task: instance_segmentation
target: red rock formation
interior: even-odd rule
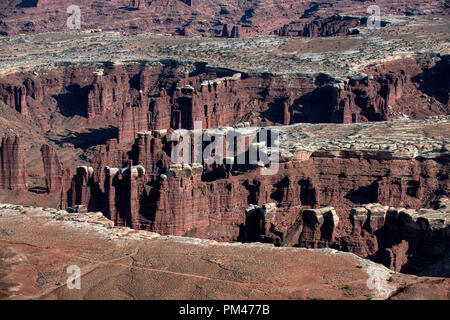
[[[276,33],[281,36],[315,37],[320,37],[339,36],[351,34],[351,29],[358,27],[363,24],[363,20],[358,18],[348,17],[343,17],[338,15],[331,17],[309,21],[305,19],[307,21],[292,22],[289,24],[285,25],[279,30]]]
[[[168,144],[166,132],[163,130],[158,131],[150,132],[142,132],[138,133],[138,138],[136,143],[137,151],[137,158],[135,162],[140,165],[146,168],[147,174],[154,178],[159,175],[159,174],[163,168],[167,168],[170,164],[171,160],[167,153],[162,149]]]
[[[128,104],[123,108],[119,122],[119,134],[118,139],[119,143],[128,142],[132,142],[137,136],[137,132],[144,131],[148,131],[149,127],[148,112],[143,105],[133,107]]]
[[[92,194],[95,198],[95,193],[91,192],[91,185],[94,178],[93,175],[94,171],[92,167],[82,166],[77,168],[76,173],[73,179],[71,189],[70,195],[68,198],[68,206],[79,205],[92,205],[91,202],[95,199],[90,199]]]
[[[92,164],[99,173],[105,166],[119,167],[124,167],[128,163],[129,159],[127,152],[130,151],[123,148],[118,144],[117,139],[109,139],[105,145],[98,146],[93,155],[91,161]]]
[[[70,169],[64,169],[62,163],[61,163],[55,150],[51,146],[47,145],[43,145],[41,149],[42,159],[44,168],[45,176],[46,183],[48,192],[52,194],[60,194],[61,199],[60,204],[61,208],[65,208],[68,202],[67,194],[71,186],[71,174]]]
[[[312,248],[329,247],[335,242],[335,235],[339,221],[339,218],[334,209],[330,207],[325,207],[327,208],[303,210],[302,215],[302,228],[299,240],[299,245],[302,247]]]
[[[9,231],[3,232],[0,253],[2,260],[2,271],[0,278],[2,285],[2,299],[29,299],[38,295],[43,299],[116,299],[124,291],[136,299],[158,298],[196,300],[204,298],[204,292],[221,299],[248,299],[248,292],[253,292],[252,299],[346,299],[365,300],[369,297],[376,299],[449,299],[450,279],[421,277],[390,272],[381,266],[335,250],[318,250],[284,249],[262,244],[218,244],[207,240],[166,236],[114,226],[109,220],[95,213],[68,213],[55,210],[2,204],[0,219],[0,229]],[[46,280],[50,283],[63,283],[67,278],[66,272],[50,272],[54,270],[66,270],[68,261],[60,257],[62,253],[71,254],[70,263],[92,270],[83,280],[81,288],[76,294],[65,286],[57,290],[49,290],[30,281],[33,270],[46,270]],[[112,259],[119,261],[127,260],[133,258],[133,267],[120,268],[121,277],[110,277]],[[367,285],[369,275],[377,275],[381,281],[393,276],[393,281],[382,291]],[[166,310],[168,318],[177,318],[178,308]],[[157,279],[142,273],[143,268],[157,274]],[[348,284],[352,287],[343,289],[343,284]],[[202,290],[191,290],[200,285]],[[123,281],[124,277],[136,281]],[[176,288],[176,290],[164,290],[168,288]],[[28,250],[23,249],[26,242]],[[214,280],[205,282],[205,278]]]
[[[267,124],[290,124],[300,122],[336,122],[343,123],[388,120],[403,114],[416,118],[449,112],[449,56],[435,56],[428,62],[417,59],[402,60],[362,70],[366,73],[338,80],[326,75],[281,77],[269,75],[249,75],[199,64],[191,73],[169,61],[153,64],[139,63],[86,66],[67,66],[48,70],[2,75],[0,79],[0,98],[17,118],[27,123],[38,122],[40,129],[47,129],[51,119],[83,116],[93,123],[117,127],[118,135],[100,147],[80,151],[80,158],[90,156],[91,166],[78,167],[68,193],[70,171],[64,170],[55,150],[45,144],[41,150],[47,186],[50,194],[60,194],[61,206],[74,205],[101,211],[117,224],[168,234],[194,236],[230,241],[260,241],[289,246],[334,247],[382,262],[393,269],[418,273],[424,262],[443,257],[448,247],[447,229],[440,228],[438,232],[430,219],[424,219],[405,209],[392,207],[428,207],[435,195],[448,195],[448,156],[430,159],[400,157],[388,152],[362,152],[307,151],[283,162],[279,172],[272,176],[261,176],[250,166],[230,168],[226,165],[170,165],[169,155],[174,143],[170,142],[171,128],[193,129],[197,120],[206,128],[233,126],[238,123]],[[202,18],[217,16],[217,3],[170,0],[152,1],[147,5],[141,0],[131,0],[129,7],[140,10],[130,10],[114,1],[99,1],[90,7],[102,12],[103,8],[114,9],[114,16],[142,15],[149,21],[141,30],[153,30],[157,24],[158,31],[196,35],[219,35],[223,25],[222,37],[237,38],[241,35],[267,34],[280,27],[282,36],[304,36],[308,37],[345,35],[363,23],[361,19],[323,16],[321,5],[300,7],[290,0],[279,3],[280,13],[271,13],[273,1],[263,0],[255,8],[254,3],[220,7],[220,15],[229,16],[222,21]],[[23,151],[19,139],[3,139],[1,147],[0,187],[4,189],[26,189]],[[43,30],[38,22],[28,21],[20,26],[25,33]],[[39,1],[36,12],[40,12],[51,1]],[[377,201],[387,207],[365,204]],[[294,19],[303,14],[307,17],[299,22]],[[162,12],[170,17],[161,23]],[[183,16],[192,17],[186,24]],[[89,17],[90,8],[82,15]],[[124,30],[116,25],[109,28]],[[202,27],[195,26],[201,20]],[[420,101],[423,95],[428,101]]]
[[[6,136],[2,138],[0,146],[0,189],[7,189],[14,190],[27,188],[27,178],[25,168],[25,156],[21,140],[19,137]]]
[[[347,212],[356,205],[361,203],[378,202],[391,206],[402,206],[423,207],[432,195],[438,193],[443,194],[447,193],[445,181],[438,181],[435,177],[447,174],[448,167],[435,161],[388,157],[380,153],[343,153],[339,156],[321,151],[313,152],[309,159],[296,160],[283,163],[279,173],[273,176],[260,176],[255,173],[231,175],[228,179],[216,178],[222,176],[216,172],[212,183],[190,176],[185,177],[182,173],[193,169],[173,166],[166,175],[168,180],[161,184],[158,175],[163,173],[169,162],[170,148],[169,143],[159,131],[153,134],[144,132],[139,134],[135,147],[133,162],[147,168],[147,178],[154,183],[152,191],[159,195],[148,199],[155,202],[151,205],[159,210],[160,206],[165,205],[161,212],[172,212],[173,208],[167,207],[171,200],[166,197],[174,190],[178,190],[174,185],[181,185],[191,197],[198,194],[207,195],[194,199],[196,211],[187,214],[202,214],[199,208],[203,208],[213,216],[220,217],[223,210],[241,218],[249,204],[261,205],[275,201],[279,207],[287,209],[289,213],[285,218],[288,222],[277,221],[277,225],[292,225],[297,217],[299,208],[319,207],[329,205],[335,207],[344,227],[351,225]],[[166,231],[161,225],[161,229],[151,229],[163,233],[173,232],[181,234],[190,228],[175,232],[177,226],[170,226]],[[186,184],[180,177],[194,179],[196,183]],[[90,202],[89,197],[79,204],[86,204]],[[214,204],[208,201],[218,201],[223,198],[224,203],[218,202]],[[286,233],[288,229],[279,229],[280,234]],[[92,181],[101,186],[103,180]],[[163,188],[167,183],[172,186],[167,190]],[[351,173],[345,168],[355,168]],[[177,192],[174,196],[184,197]],[[221,194],[226,189],[228,195]]]
[[[201,121],[204,129],[236,124],[240,122],[289,124],[299,122],[347,122],[381,120],[395,118],[400,111],[410,115],[424,116],[417,111],[421,106],[413,103],[421,91],[415,86],[426,82],[418,75],[433,73],[445,80],[446,57],[436,57],[434,62],[427,63],[410,59],[365,70],[368,74],[339,81],[329,77],[320,85],[322,74],[313,79],[301,76],[291,79],[272,76],[261,77],[235,73],[231,71],[198,66],[198,72],[187,75],[180,69],[170,64],[152,66],[145,64],[113,65],[102,68],[86,67],[68,67],[57,69],[39,76],[27,72],[0,79],[0,97],[16,109],[14,92],[26,92],[28,115],[18,115],[31,120],[30,115],[39,115],[46,123],[52,116],[52,112],[59,111],[64,115],[80,114],[101,122],[120,114],[117,123],[119,136],[93,152],[92,171],[89,176],[78,174],[68,202],[86,204],[100,202],[98,210],[112,205],[104,201],[105,167],[121,168],[129,165],[143,165],[147,170],[146,180],[154,184],[152,197],[168,201],[155,180],[168,165],[170,145],[160,129],[175,128],[194,129],[194,121]],[[431,193],[443,187],[434,180],[422,180],[421,174],[435,176],[443,169],[434,162],[396,159],[392,161],[376,154],[369,155],[345,156],[336,159],[331,154],[316,152],[298,170],[295,164],[285,164],[285,175],[273,180],[267,178],[248,181],[245,190],[240,187],[248,178],[238,181],[230,196],[235,201],[239,198],[240,213],[232,218],[234,225],[221,238],[234,240],[239,238],[239,225],[245,224],[244,210],[248,204],[264,205],[275,200],[291,211],[286,225],[293,225],[299,211],[294,207],[334,206],[340,218],[350,224],[342,213],[358,204],[359,188],[367,188],[373,196],[369,201],[392,201],[392,205],[405,205],[422,206]],[[219,193],[234,185],[219,179],[230,174],[223,167],[211,168],[206,167],[201,187],[208,190],[208,180],[221,181],[215,192]],[[45,170],[50,190],[59,185],[53,177],[59,169],[53,156],[48,152],[51,165]],[[338,178],[343,167],[360,167],[358,174],[340,183]],[[438,86],[432,92],[425,88],[429,94],[437,97],[437,105],[445,106],[445,101]],[[193,231],[191,224],[187,222],[177,233],[190,232],[207,233],[207,227]],[[162,233],[179,228],[159,221],[156,225]],[[268,234],[265,239],[278,243],[283,242],[282,237]],[[154,220],[137,218],[138,224],[147,227]],[[214,207],[218,204],[206,204],[204,199],[193,199],[206,208]],[[360,157],[375,160],[378,164],[367,165]],[[404,172],[401,166],[409,167],[415,175]],[[154,213],[160,204],[151,203]],[[437,113],[443,112],[432,108],[426,112]],[[218,202],[219,194],[210,198]],[[384,165],[389,166],[390,171],[383,170]],[[287,230],[281,230],[278,234],[285,234]],[[440,80],[442,88],[447,83]],[[136,141],[132,150],[129,145]],[[430,184],[429,190],[422,186]],[[192,214],[194,222],[196,213]]]
[[[63,168],[56,153],[54,149],[48,145],[43,145],[41,149],[43,165],[44,165],[44,170],[46,178],[46,183],[48,191],[51,192],[60,191],[62,186]]]
[[[21,86],[17,87],[9,85],[2,84],[0,88],[0,92],[2,93],[2,101],[9,106],[14,109],[23,114],[26,114],[27,110],[26,95],[27,91],[25,87]]]
[[[136,9],[140,9],[145,7],[145,1],[143,0],[130,0],[130,2],[128,6],[129,8]]]
[[[450,70],[448,56],[438,57],[431,68],[422,58],[416,61],[408,60],[394,63],[390,63],[365,70],[366,74],[357,75],[342,83],[335,84],[332,89],[333,96],[331,121],[339,123],[345,123],[371,121],[389,120],[403,114],[415,118],[422,118],[438,110],[445,110],[444,113],[448,113],[450,109],[448,90],[443,88],[449,86],[450,80],[447,75]],[[423,107],[424,93],[428,93],[427,107]]]
[[[448,57],[434,58],[427,62],[423,59],[410,59],[366,69],[363,75],[354,75],[347,79],[336,80],[331,77],[321,85],[319,80],[301,76],[293,78],[249,76],[222,69],[204,69],[191,76],[185,74],[181,69],[171,66],[138,64],[106,66],[102,69],[90,67],[66,67],[39,75],[25,72],[6,77],[0,77],[0,99],[6,104],[46,129],[52,113],[58,111],[65,116],[81,115],[91,119],[107,119],[119,114],[119,122],[112,125],[119,127],[119,142],[132,142],[137,137],[135,132],[171,128],[192,129],[195,121],[202,121],[204,128],[234,125],[239,122],[291,124],[301,122],[360,122],[392,119],[404,114],[414,118],[422,118],[429,115],[446,113],[450,110],[447,87],[448,81]],[[424,102],[424,93],[431,97]],[[434,86],[425,84],[432,81]],[[440,81],[435,80],[437,74]]]
[[[415,242],[406,236],[394,241],[381,239],[379,233],[389,228],[382,217],[368,211],[369,219],[354,220],[349,214],[351,209],[367,203],[377,202],[390,206],[426,207],[435,194],[448,194],[447,180],[437,178],[448,176],[447,158],[429,159],[401,157],[388,152],[352,152],[313,151],[283,161],[280,171],[274,176],[261,176],[250,166],[232,168],[222,165],[170,166],[170,155],[173,145],[169,138],[172,132],[158,129],[177,128],[193,129],[195,120],[202,122],[204,128],[212,128],[244,122],[260,123],[331,122],[347,122],[391,119],[399,110],[411,115],[420,115],[413,101],[421,92],[416,86],[423,86],[430,72],[445,80],[445,57],[436,58],[433,63],[408,60],[364,70],[369,74],[338,80],[319,74],[315,79],[301,76],[291,79],[272,76],[259,77],[199,66],[197,72],[188,74],[170,64],[153,66],[138,64],[105,66],[105,68],[82,67],[78,70],[68,67],[51,71],[40,78],[26,73],[1,79],[1,95],[15,114],[9,88],[25,88],[28,115],[17,113],[17,117],[31,120],[30,115],[38,114],[49,120],[53,111],[59,110],[64,115],[84,115],[91,120],[106,123],[117,114],[118,139],[110,139],[105,145],[85,152],[91,162],[91,167],[79,167],[67,197],[67,205],[85,205],[90,210],[103,212],[118,224],[169,234],[190,235],[228,241],[264,241],[282,245],[316,247],[334,246],[382,261],[393,268],[413,268],[412,258],[407,254]],[[62,202],[66,194],[62,168],[55,152],[44,147],[42,153],[48,189],[53,193],[61,193]],[[438,86],[434,91],[424,86],[424,90],[445,105],[445,98]],[[337,215],[330,209],[323,212],[317,208],[333,205]],[[246,210],[251,205],[258,206],[255,210]],[[55,101],[46,105],[39,102]]]
[[[224,23],[223,28],[221,35],[222,38],[240,38],[240,31],[239,26],[233,26],[231,32],[229,31],[228,26],[229,25],[225,24]]]
[[[444,258],[449,248],[450,238],[448,222],[445,222],[445,215],[448,215],[450,207],[449,199],[444,198],[436,203],[435,210],[429,209],[416,210],[383,206],[376,203],[353,209],[350,214],[353,228],[351,235],[340,238],[338,248],[350,251],[364,257],[368,257],[396,271],[419,274],[424,271],[424,266]]]
[[[334,85],[333,90],[333,97],[334,103],[332,113],[332,121],[338,123],[347,123],[367,121],[383,121],[388,120],[396,116],[393,112],[392,105],[396,105],[396,101],[402,96],[404,84],[409,80],[403,70],[398,74],[393,73],[383,74],[376,74],[370,77],[363,75],[359,77],[351,78],[348,83]]]
[[[244,120],[255,120],[260,113],[267,112],[267,120],[280,123],[287,123],[290,119],[288,103],[294,100],[303,93],[313,90],[314,86],[310,79],[302,78],[291,81],[291,87],[288,91],[284,86],[285,80],[279,79],[269,80],[257,78],[242,79],[240,74],[210,80],[200,81],[196,78],[189,78],[190,82],[196,82],[195,86],[187,85],[179,86],[174,92],[169,94],[166,90],[162,90],[157,97],[147,98],[145,94],[140,93],[138,98],[133,102],[133,108],[126,104],[119,119],[119,142],[133,142],[138,131],[143,131],[173,128],[180,128],[193,129],[195,120],[202,122],[203,128],[210,128],[228,125],[233,125]],[[286,101],[283,105],[266,93],[261,93],[261,86],[267,86],[267,90],[273,92],[274,95],[287,95]],[[284,115],[279,116],[279,109],[283,110]],[[186,80],[180,80],[181,84]],[[270,112],[265,111],[271,108]]]

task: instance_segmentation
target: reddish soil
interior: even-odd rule
[[[2,281],[3,298],[16,299],[323,299],[377,299],[390,296],[394,298],[437,298],[448,299],[448,280],[423,278],[387,272],[382,267],[358,258],[354,255],[323,250],[287,249],[265,247],[261,245],[222,245],[200,240],[169,237],[139,240],[139,236],[130,230],[105,228],[96,222],[74,222],[72,218],[48,212],[43,213],[36,209],[23,208],[18,210],[2,209],[0,219],[0,261],[9,273]],[[66,270],[69,265],[78,265],[81,269],[81,290],[69,290],[66,285],[68,275]],[[379,291],[367,289],[367,268],[375,268],[380,274]],[[122,234],[116,239],[107,239],[117,234]],[[416,288],[429,288],[417,292]],[[388,288],[386,296],[382,288]],[[140,237],[147,236],[143,232]]]

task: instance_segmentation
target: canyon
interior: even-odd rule
[[[306,77],[291,80],[288,92],[283,79],[251,76],[222,69],[207,68],[190,74],[162,65],[150,66],[146,64],[114,65],[104,69],[88,67],[72,67],[14,75],[5,79],[20,84],[2,83],[4,107],[19,113],[22,119],[46,130],[54,112],[81,117],[88,123],[107,123],[115,113],[117,130],[102,129],[92,132],[96,136],[104,134],[105,144],[88,149],[91,134],[72,139],[49,137],[53,144],[67,144],[69,149],[79,145],[88,164],[77,168],[72,179],[70,167],[65,169],[54,148],[45,143],[40,150],[46,185],[28,189],[26,185],[24,147],[18,138],[4,138],[2,146],[2,185],[4,189],[45,190],[62,209],[100,211],[118,225],[172,235],[200,237],[222,241],[267,242],[281,246],[334,247],[378,260],[397,271],[417,272],[445,257],[449,247],[444,247],[440,253],[422,258],[421,252],[434,241],[448,242],[447,221],[438,231],[417,225],[397,238],[399,226],[383,225],[388,216],[411,216],[411,212],[394,207],[420,208],[433,206],[442,197],[448,196],[449,121],[447,117],[429,116],[424,120],[393,120],[399,117],[423,118],[422,110],[398,107],[396,101],[419,99],[421,95],[411,78],[425,78],[426,70],[435,68],[441,84],[447,87],[448,67],[448,56],[443,56],[433,66],[419,67],[422,60],[409,60],[394,65],[405,67],[395,72],[391,65],[379,66],[368,76],[364,74],[338,82],[334,79],[314,88],[321,76],[312,81]],[[220,137],[230,130],[248,137],[245,152],[258,141],[250,134],[259,132],[262,124],[281,131],[280,169],[274,176],[260,176],[256,165],[229,166],[224,163],[172,164],[171,153],[177,143],[172,137],[177,130],[184,129],[191,135],[196,134],[195,121],[203,127],[200,134]],[[448,92],[434,85],[435,107],[430,103],[429,114],[448,113]],[[377,202],[381,203],[380,225],[360,228],[372,220],[371,211],[357,206]],[[355,222],[352,212],[365,212],[365,219]],[[321,124],[311,126],[310,122],[331,123],[325,130]],[[423,238],[430,241],[416,246],[413,241]],[[52,113],[37,115],[47,107]],[[414,142],[410,142],[408,132],[414,132]],[[313,106],[322,109],[307,112]],[[314,145],[315,139],[323,144]],[[337,123],[351,124],[343,127]],[[409,235],[419,230],[419,235]]]
[[[115,152],[101,148],[95,156],[91,167],[78,167],[72,187],[69,191],[70,206],[84,207],[91,211],[101,211],[117,225],[166,234],[200,237],[222,241],[267,242],[281,246],[332,247],[380,260],[397,271],[421,272],[426,265],[415,265],[415,256],[421,252],[432,255],[428,249],[435,240],[443,246],[448,246],[448,174],[448,145],[424,140],[418,145],[402,145],[388,126],[369,126],[364,130],[357,126],[353,126],[344,131],[342,141],[336,146],[330,145],[314,151],[314,146],[298,145],[304,135],[314,139],[313,134],[324,129],[320,125],[307,129],[291,129],[298,136],[283,132],[279,169],[274,175],[261,176],[257,165],[229,165],[224,162],[211,165],[195,164],[171,164],[172,140],[164,130],[139,133],[130,153],[136,158],[127,160],[128,167],[122,168],[124,158],[112,156]],[[412,129],[417,133],[431,129],[430,123],[418,121],[411,129],[395,122],[396,129],[405,135]],[[443,251],[432,258],[417,258],[418,261],[436,262],[445,258],[449,247],[440,247]],[[443,221],[441,227],[430,227],[434,222],[428,219],[425,211]],[[344,136],[350,132],[359,138],[357,142],[366,146],[349,146],[353,142]],[[448,119],[440,120],[444,138],[449,132]],[[385,142],[379,137],[363,136],[365,130],[383,135]],[[439,211],[415,210],[423,207],[437,207]],[[339,129],[339,124],[325,129],[328,133]],[[376,202],[383,203],[370,207],[356,207]],[[234,129],[244,133],[252,128]],[[373,140],[385,145],[383,150]],[[414,241],[419,241],[418,249],[414,247]],[[282,145],[290,140],[294,145]],[[403,248],[398,248],[397,243],[404,243]],[[356,220],[354,212],[362,217]],[[420,217],[427,222],[415,221]],[[339,135],[335,134],[334,139],[339,140]],[[385,257],[391,251],[393,256]]]
[[[54,204],[63,209],[101,211],[117,225],[166,234],[198,237],[222,241],[267,242],[280,246],[333,247],[377,260],[397,271],[418,272],[446,257],[448,245],[439,253],[421,256],[434,241],[448,242],[447,224],[437,231],[417,226],[398,238],[400,226],[384,225],[387,216],[412,215],[394,207],[420,208],[433,206],[439,198],[448,196],[448,136],[449,132],[448,119],[432,116],[448,112],[449,56],[430,59],[418,58],[376,66],[346,79],[327,78],[320,74],[314,78],[304,76],[287,80],[277,76],[257,76],[199,64],[190,74],[175,64],[139,63],[68,67],[19,73],[0,79],[0,94],[4,106],[20,115],[21,120],[48,133],[47,137],[54,147],[46,143],[40,148],[42,167],[37,172],[46,182],[28,187],[24,151],[26,144],[18,137],[4,137],[2,144],[2,188],[50,195]],[[201,126],[201,134],[213,136],[235,130],[237,134],[257,133],[263,125],[282,131],[280,170],[273,176],[260,176],[256,165],[230,166],[220,162],[211,166],[201,162],[190,165],[172,164],[171,153],[177,143],[171,136],[179,130],[187,130],[191,136],[197,132],[194,123]],[[89,124],[101,123],[108,126],[68,138],[49,133],[49,126],[55,113],[65,117],[77,117]],[[418,142],[401,144],[401,138],[386,121],[381,129],[370,123],[401,118],[423,119],[413,123]],[[306,123],[331,123],[326,130],[334,139],[344,139],[338,145],[306,146],[289,144],[310,137],[323,127],[319,124],[311,127]],[[86,165],[76,168],[64,167],[55,148],[59,145],[67,149],[82,148]],[[375,202],[382,203],[381,225],[360,229],[372,219],[371,211],[357,206]],[[427,111],[417,104],[401,102],[418,101],[427,90],[433,90]],[[429,141],[426,132],[433,129],[435,121],[442,132]],[[365,144],[363,140],[373,138],[374,129],[383,134],[375,144]],[[408,125],[394,121],[394,126],[407,137]],[[422,84],[419,79],[426,79],[432,71],[436,85]],[[94,134],[104,145],[90,147],[90,140]],[[367,218],[356,222],[352,213],[362,211]],[[350,131],[359,138],[358,146],[347,139]],[[249,134],[245,152],[257,141]],[[339,123],[352,125],[339,135]],[[368,134],[358,123],[368,123],[372,132]],[[331,208],[322,213],[323,207]]]
[[[367,3],[363,1],[222,1],[138,1],[81,1],[83,29],[60,31],[67,17],[64,1],[9,1],[0,17],[0,196],[0,214],[1,238],[13,244],[0,247],[0,258],[14,252],[31,258],[36,253],[24,252],[13,232],[21,232],[22,220],[37,224],[30,227],[29,243],[53,242],[68,228],[79,236],[72,258],[95,237],[134,243],[147,253],[159,246],[172,250],[182,243],[188,251],[209,255],[214,250],[221,252],[219,267],[231,260],[230,254],[258,256],[260,250],[267,252],[259,263],[268,266],[271,253],[281,258],[287,271],[292,265],[289,255],[346,264],[343,272],[358,272],[358,285],[365,282],[369,265],[383,273],[384,292],[357,291],[353,296],[396,299],[415,292],[417,286],[427,293],[435,283],[441,297],[448,299],[450,244],[450,65],[448,7],[444,1],[417,2],[413,5],[408,1],[370,1],[384,9],[381,29],[367,29]],[[28,289],[17,294],[18,298],[74,298],[63,286],[47,286],[43,292],[15,279]],[[226,290],[239,289],[241,298],[268,285],[260,276],[256,287],[239,278]],[[291,291],[265,290],[256,296],[309,298],[302,288]],[[319,298],[341,297],[339,286],[320,283],[316,289]],[[95,284],[103,278],[95,272],[92,285],[75,298],[95,297]],[[208,281],[207,289],[222,276],[202,273],[194,277]],[[206,294],[182,292],[178,297],[204,298]],[[279,281],[285,285],[295,277],[288,270]],[[193,277],[176,268],[171,271],[184,279]],[[180,261],[159,254],[170,264],[178,266]],[[48,238],[38,240],[34,233],[50,232]],[[420,277],[434,277],[433,284],[419,281]],[[70,244],[65,243],[50,250],[64,250]],[[132,245],[120,252],[129,257]],[[391,275],[404,284],[386,281]],[[226,293],[215,298],[237,297]],[[311,270],[303,281],[314,278]],[[126,278],[134,272],[124,268]],[[205,266],[194,258],[193,265]],[[190,140],[193,144],[179,151]]]

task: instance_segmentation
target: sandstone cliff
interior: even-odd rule
[[[20,137],[14,136],[4,136],[1,141],[0,146],[0,189],[11,189],[9,190],[23,189],[27,189],[27,178],[25,168],[25,156]]]
[[[248,75],[230,70],[199,67],[195,73],[186,74],[181,67],[166,62],[154,64],[107,65],[100,67],[63,67],[51,72],[46,71],[41,74],[23,73],[0,78],[0,97],[5,104],[21,113],[23,117],[46,129],[52,113],[58,112],[67,117],[78,115],[91,120],[104,119],[118,127],[118,143],[134,142],[137,132],[173,128],[193,129],[195,121],[200,121],[203,128],[213,128],[248,121],[254,124],[290,124],[304,122],[330,122],[343,123],[390,120],[403,116],[419,119],[432,114],[445,114],[449,112],[448,83],[449,60],[447,55],[441,57],[408,59],[364,69],[364,73],[352,75],[348,78],[338,79],[322,74],[313,77],[300,75],[289,79],[273,75]],[[435,81],[431,77],[432,73],[440,79]],[[119,120],[111,120],[117,115]]]
[[[280,245],[318,248],[333,247],[375,259],[397,270],[408,270],[415,273],[422,267],[443,258],[447,249],[435,254],[426,254],[426,247],[436,247],[434,241],[448,242],[445,229],[435,232],[425,228],[415,233],[411,231],[398,232],[398,228],[405,230],[402,223],[385,224],[387,212],[410,212],[397,207],[417,208],[428,207],[440,196],[448,196],[448,155],[444,149],[423,149],[419,156],[419,151],[398,146],[385,146],[385,151],[359,150],[364,142],[359,138],[357,150],[307,150],[312,147],[299,147],[295,136],[283,140],[280,170],[274,176],[260,176],[256,167],[248,166],[231,168],[218,164],[212,166],[200,164],[170,165],[170,155],[173,145],[168,136],[172,131],[159,130],[152,132],[140,132],[132,149],[129,166],[122,168],[123,158],[111,158],[112,167],[79,168],[72,187],[73,201],[67,205],[85,205],[91,210],[100,210],[117,224],[167,234],[202,237],[223,241],[268,242]],[[302,135],[298,128],[285,133]],[[402,135],[407,137],[407,127],[403,124]],[[386,136],[388,128],[383,129],[377,133]],[[317,141],[309,130],[310,141]],[[386,207],[367,204],[380,202]],[[369,126],[373,138],[376,128]],[[289,149],[289,140],[297,149]],[[426,245],[419,239],[428,239]],[[402,142],[392,137],[397,144]]]
[[[41,149],[42,159],[45,175],[46,184],[48,192],[54,194],[56,197],[59,193],[60,199],[60,207],[65,209],[67,202],[67,193],[70,187],[71,183],[71,173],[69,168],[65,169],[60,161],[56,152],[51,146],[47,145],[43,145]]]
[[[312,21],[296,22],[291,22],[290,24],[284,25],[281,29],[274,32],[280,36],[316,37],[343,36],[353,34],[357,34],[360,32],[354,29],[364,24],[365,20],[364,19],[349,17],[343,17],[338,15],[322,19],[317,19]]]

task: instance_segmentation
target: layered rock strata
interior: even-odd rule
[[[16,136],[3,136],[0,145],[0,189],[18,190],[27,188],[27,178],[25,166],[25,154],[22,143],[20,138]]]
[[[378,229],[388,230],[388,238],[399,234],[391,225],[383,226],[389,207],[419,208],[429,206],[440,196],[448,196],[448,152],[445,144],[434,147],[434,141],[415,146],[401,145],[402,141],[388,135],[386,129],[378,129],[375,125],[367,124],[362,127],[396,141],[397,145],[366,144],[362,129],[358,145],[343,142],[339,148],[314,149],[307,141],[317,143],[317,138],[306,128],[303,146],[295,140],[304,133],[294,126],[278,128],[282,131],[279,172],[271,176],[261,176],[256,166],[228,166],[224,164],[185,164],[171,165],[170,155],[175,145],[169,137],[173,131],[140,132],[135,142],[131,166],[122,169],[104,168],[78,170],[71,199],[77,199],[73,204],[87,205],[90,210],[100,210],[117,224],[166,234],[191,235],[224,241],[260,241],[290,246],[317,247],[335,247],[376,259],[397,270],[418,270],[423,262],[415,264],[414,259],[422,254],[422,247],[409,253],[408,258],[397,251],[395,241],[411,241],[411,248],[416,248],[413,239],[431,238],[425,229],[410,237],[401,235],[399,240],[378,239]],[[408,140],[408,130],[416,131],[409,122],[391,122],[398,125],[403,137]],[[446,249],[440,254],[417,259],[429,262],[441,258]],[[361,209],[354,209],[358,204],[362,205],[377,202],[387,206],[367,206]],[[243,129],[206,130],[212,134],[224,133],[230,130],[250,130],[243,128]],[[429,122],[444,127],[442,118],[430,118]],[[251,140],[245,150],[253,146]],[[445,235],[440,241],[448,241]],[[120,165],[120,160],[112,165]]]
[[[290,24],[284,25],[281,29],[275,32],[280,36],[314,37],[342,36],[359,34],[357,27],[363,26],[367,23],[367,19],[364,19],[352,17],[343,17],[338,15],[323,19],[319,19],[311,21],[299,22],[291,22]]]
[[[450,199],[442,198],[434,204],[433,209],[421,209],[417,210],[384,206],[377,204],[369,204],[352,210],[350,214],[352,223],[352,234],[340,240],[339,248],[346,249],[353,247],[350,251],[362,256],[366,256],[394,270],[416,274],[425,273],[428,266],[448,257],[450,246]],[[440,274],[447,274],[445,267],[440,270]]]
[[[68,201],[67,194],[71,186],[71,182],[72,178],[71,172],[69,168],[65,169],[60,161],[58,156],[54,148],[48,145],[44,145],[41,147],[42,161],[44,168],[47,191],[55,196],[59,194],[60,198],[60,207],[65,208]]]
[[[201,67],[194,73],[183,72],[183,68],[163,63],[152,64],[140,63],[125,65],[104,65],[100,67],[63,67],[59,69],[40,73],[20,73],[0,78],[0,98],[6,105],[20,113],[26,119],[46,129],[52,113],[58,112],[65,116],[81,116],[91,119],[109,119],[118,129],[118,141],[128,143],[137,138],[136,132],[172,128],[194,129],[195,122],[200,122],[203,128],[215,128],[248,121],[254,124],[290,124],[304,122],[326,122],[345,123],[389,120],[404,116],[419,118],[436,114],[445,114],[449,112],[448,85],[449,64],[447,55],[428,62],[422,58],[405,60],[365,69],[364,73],[356,74],[344,79],[338,79],[322,74],[289,78],[271,75],[249,75],[229,70]],[[429,84],[432,73],[440,79]]]

